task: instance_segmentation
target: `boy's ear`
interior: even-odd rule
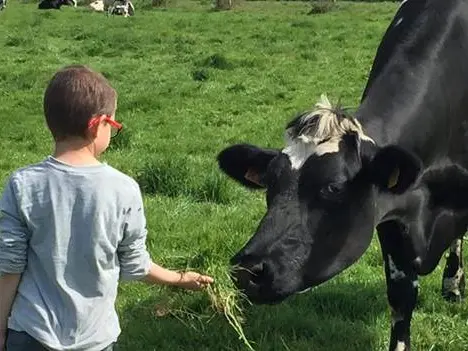
[[[248,144],[237,144],[226,148],[218,154],[217,158],[220,169],[229,176],[246,187],[253,189],[266,188],[264,181],[265,174],[270,161],[280,153],[280,150],[270,149],[264,149]]]
[[[87,135],[90,137],[95,138],[97,137],[99,125],[96,125],[88,127],[87,131]]]
[[[400,194],[404,192],[416,182],[422,170],[422,162],[417,156],[402,148],[394,145],[390,145],[379,149],[370,163],[371,169],[371,176],[373,183],[377,185],[381,191]]]

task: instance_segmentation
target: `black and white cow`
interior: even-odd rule
[[[248,144],[238,144],[225,148],[218,156],[219,167],[229,176],[251,189],[266,189],[267,210],[255,233],[246,244],[230,261],[236,268],[233,275],[236,283],[254,303],[278,303],[291,295],[326,282],[356,262],[368,249],[376,227],[384,261],[388,298],[392,313],[392,324],[389,350],[410,351],[410,324],[418,293],[418,275],[426,275],[434,270],[446,249],[449,253],[443,279],[442,295],[451,300],[460,300],[464,292],[464,277],[462,259],[462,239],[468,224],[467,198],[460,198],[457,193],[468,186],[468,0],[409,0],[402,3],[380,43],[360,105],[353,117],[323,98],[314,111],[301,114],[286,126],[286,146],[281,149],[267,149]]]
[[[7,4],[7,0],[0,0],[0,11],[4,10],[5,9]]]
[[[62,5],[63,6],[70,6],[77,7],[77,0],[42,0],[38,5],[38,9],[60,9]]]
[[[108,15],[120,15],[124,17],[127,17],[134,16],[135,12],[135,9],[133,3],[129,0],[114,0],[110,6],[109,6],[107,11]]]

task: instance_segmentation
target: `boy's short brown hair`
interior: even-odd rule
[[[68,137],[85,137],[89,121],[94,115],[105,114],[111,115],[115,113],[117,94],[103,75],[90,69],[89,67],[82,65],[71,65],[63,68],[54,74],[46,89],[44,97],[44,112],[47,124],[55,140],[62,140]]]

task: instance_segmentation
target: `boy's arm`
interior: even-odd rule
[[[179,272],[167,269],[158,265],[152,262],[150,269],[148,273],[144,278],[146,282],[154,284],[167,285],[175,286],[191,290],[198,290],[205,287],[214,282],[213,278],[194,272],[189,271],[187,272]]]
[[[149,272],[151,265],[151,260],[148,252],[146,248],[146,239],[147,235],[146,222],[142,196],[138,185],[135,181],[134,185],[133,200],[126,212],[126,216],[123,227],[123,237],[117,249],[117,253],[120,266],[120,278],[123,280],[137,280],[145,277]]]
[[[7,328],[7,323],[13,302],[16,295],[21,275],[26,267],[27,259],[27,250],[29,238],[29,231],[21,216],[17,199],[17,191],[18,187],[15,182],[15,178],[11,177],[4,190],[0,202],[0,345],[5,332]]]
[[[176,271],[170,270],[156,264],[156,263],[152,262],[149,270],[147,275],[143,278],[145,282],[154,284],[167,285],[177,285],[177,283],[181,281],[182,275],[181,273]]]
[[[17,291],[21,276],[20,274],[4,274],[0,276],[0,351],[4,341],[7,328],[8,317],[10,313],[11,307]]]

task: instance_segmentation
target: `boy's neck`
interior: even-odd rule
[[[53,157],[60,161],[68,164],[77,166],[90,165],[100,164],[100,162],[95,154],[94,149],[94,145],[83,139],[71,139],[69,140],[56,142]]]

